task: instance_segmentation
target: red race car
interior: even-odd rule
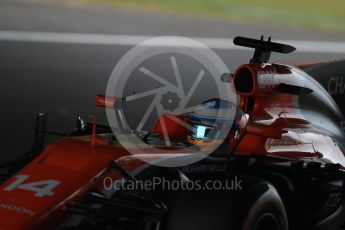
[[[1,164],[3,172],[0,190],[0,229],[7,230],[32,229],[117,229],[126,230],[143,229],[147,230],[170,229],[213,229],[278,229],[340,229],[345,226],[344,180],[345,156],[344,118],[340,109],[342,98],[336,102],[318,82],[305,72],[317,67],[313,64],[292,66],[269,62],[270,52],[291,53],[294,47],[269,41],[238,37],[233,40],[236,45],[254,48],[255,52],[249,63],[242,65],[232,74],[222,74],[224,84],[230,83],[240,100],[238,105],[216,98],[202,103],[196,111],[182,115],[166,114],[160,116],[154,129],[149,132],[129,130],[117,136],[110,127],[97,124],[95,118],[89,123],[78,117],[77,128],[68,136],[44,147],[44,135],[53,133],[46,130],[47,114],[38,114],[35,144],[30,152],[17,160]],[[174,159],[177,163],[199,157],[193,154],[193,149],[204,151],[212,150],[211,154],[185,166],[163,167],[149,162],[162,162]],[[118,141],[124,137],[126,141],[135,138],[156,151],[133,154]],[[108,96],[97,95],[96,105],[103,107],[115,107],[120,114],[122,100]],[[235,109],[235,115],[231,118],[222,115],[222,109]],[[228,130],[225,138],[219,138],[223,128]],[[220,126],[214,114],[215,110],[222,121]],[[164,140],[166,135],[171,139],[168,146]],[[192,152],[181,151],[187,148]],[[328,69],[329,75],[333,69]],[[134,142],[133,148],[138,148]]]

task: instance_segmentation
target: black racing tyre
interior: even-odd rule
[[[162,229],[167,230],[175,230],[173,229],[186,230],[194,229],[203,230],[288,230],[288,225],[287,216],[281,199],[275,188],[269,183],[258,180],[252,180],[251,186],[243,191],[231,192],[227,191],[215,192],[210,191],[186,192],[181,192],[176,198],[174,202],[170,207],[170,216]]]
[[[246,213],[241,229],[244,230],[288,230],[288,225],[287,216],[285,210],[284,205],[278,193],[274,187],[270,183],[263,182],[256,185],[249,190],[244,201],[246,201],[242,212]]]
[[[177,189],[158,189],[151,192],[164,203],[166,204],[168,212],[163,215],[160,230],[189,230],[193,229],[204,230],[288,230],[288,224],[287,217],[284,205],[277,191],[272,184],[258,177],[252,175],[229,172],[199,172],[187,171],[183,172],[175,169],[168,169],[160,167],[151,167],[136,175],[137,179],[142,180],[148,179],[158,175],[168,181],[180,181],[180,172],[196,185],[196,181],[203,185],[210,181],[215,182],[219,181],[223,183],[233,184],[232,182],[242,182],[240,188],[227,190],[207,189],[193,189],[189,190]]]

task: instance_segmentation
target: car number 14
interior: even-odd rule
[[[55,193],[53,191],[60,183],[60,181],[54,180],[53,179],[43,180],[27,183],[24,182],[31,176],[27,175],[17,175],[15,176],[16,180],[9,185],[3,190],[6,191],[12,191],[15,189],[20,189],[34,192],[37,197],[51,196]]]

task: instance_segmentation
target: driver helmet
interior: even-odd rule
[[[187,136],[187,142],[192,145],[195,145],[199,147],[201,151],[213,151],[222,146],[229,143],[234,139],[237,139],[240,133],[240,131],[243,125],[242,118],[244,113],[241,110],[241,109],[234,104],[232,102],[220,99],[210,99],[210,100],[203,102],[195,111],[190,114],[190,121],[191,129]]]

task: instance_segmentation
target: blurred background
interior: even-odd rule
[[[273,54],[272,60],[296,60],[334,58],[345,58],[345,0],[312,0],[308,1],[290,0],[283,1],[269,0],[253,0],[244,2],[239,0],[68,0],[0,0],[0,100],[1,106],[0,133],[0,160],[15,157],[30,149],[34,136],[35,114],[39,112],[49,112],[49,130],[67,133],[75,127],[75,118],[79,115],[86,117],[96,113],[101,123],[106,122],[103,110],[95,107],[95,94],[105,92],[106,84],[117,61],[132,47],[138,42],[149,37],[170,35],[191,37],[203,41],[219,55],[233,72],[238,64],[248,62],[253,50],[233,48],[232,38],[239,35],[258,38],[262,35],[271,36],[273,40],[282,40],[297,47],[298,51],[288,55]]]

